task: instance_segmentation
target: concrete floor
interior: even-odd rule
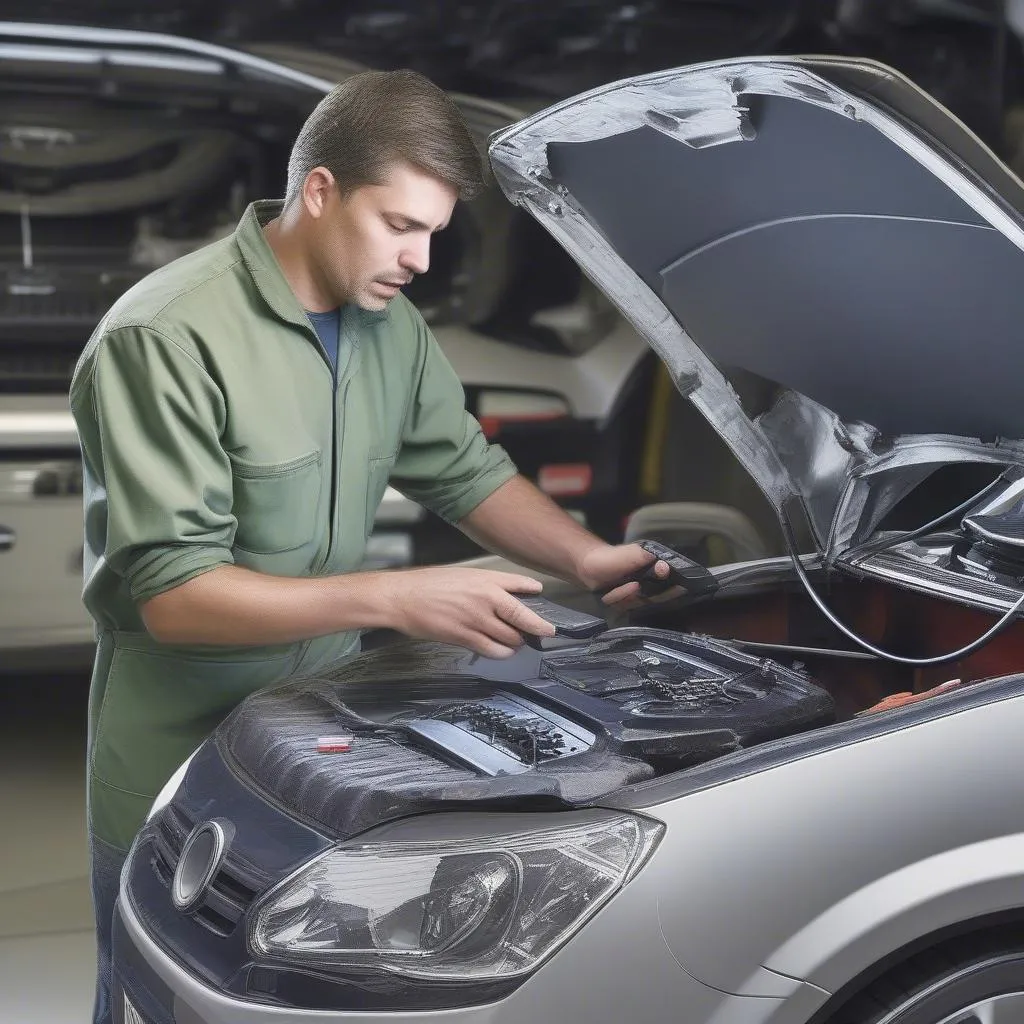
[[[95,965],[85,837],[84,774],[87,686],[86,675],[53,676],[0,677],[3,693],[0,720],[0,819],[4,824],[0,852],[0,1021],[16,1024],[87,1024],[91,1019]]]

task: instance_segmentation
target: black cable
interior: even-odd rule
[[[933,665],[962,658],[983,646],[1006,628],[1024,606],[1024,594],[985,634],[959,650],[926,659],[913,659],[891,653],[876,647],[851,631],[836,617],[814,590],[796,550],[796,544],[791,525],[782,512],[778,514],[789,554],[801,583],[816,606],[827,619],[846,636],[861,647],[877,657],[909,665]],[[912,540],[931,532],[948,520],[964,512],[982,499],[999,484],[1005,481],[1001,475],[959,505],[918,528],[858,549],[858,555],[869,554]],[[731,584],[744,576],[763,571],[763,567],[748,567],[733,574],[724,574],[718,579],[721,584]]]
[[[984,497],[999,484],[1004,483],[1004,475],[1000,474],[997,478],[990,482],[978,492],[959,505],[920,527],[908,532],[903,532],[892,538],[886,538],[857,547],[857,553],[858,557],[871,554],[918,538],[931,532],[947,520],[965,512]]]
[[[857,555],[870,554],[916,539],[933,531],[944,522],[966,511],[989,492],[1005,481],[1005,473],[999,476],[958,506],[946,512],[920,527],[900,533],[894,537],[887,537],[873,543],[857,547]],[[764,573],[764,565],[757,564],[729,572],[715,573],[720,585],[731,584],[745,577]]]
[[[855,633],[843,624],[827,606],[814,589],[805,571],[798,553],[792,527],[785,513],[780,511],[779,519],[788,549],[799,579],[812,601],[829,622],[860,647],[881,658],[902,664],[918,666],[927,666],[958,660],[978,650],[1010,625],[1018,613],[1024,606],[1024,593],[988,631],[971,643],[955,651],[929,658],[909,658],[889,652],[875,646]]]

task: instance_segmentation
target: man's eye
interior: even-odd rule
[[[397,224],[391,221],[386,221],[387,225],[393,232],[401,234],[407,233],[411,230],[410,226]]]

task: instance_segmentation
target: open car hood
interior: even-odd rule
[[[538,220],[621,309],[664,360],[678,388],[709,420],[781,515],[793,523],[802,514],[820,551],[832,558],[869,535],[889,509],[937,468],[955,462],[1024,464],[1024,347],[1018,339],[1024,316],[1024,185],[960,122],[900,74],[875,62],[817,57],[726,60],[621,81],[561,102],[492,136],[488,153],[504,193]],[[778,385],[767,408],[745,408],[728,376],[737,368]]]

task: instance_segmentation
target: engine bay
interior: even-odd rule
[[[95,91],[83,91],[81,83],[26,76],[0,88],[0,392],[65,392],[84,339],[116,299],[149,272],[231,234],[251,200],[284,196],[290,146],[320,93],[292,85],[217,78],[209,74],[166,76],[148,67],[98,84]],[[495,338],[540,351],[572,352],[577,334],[600,336],[610,328],[603,308],[595,309],[595,290],[559,247],[492,187],[470,204],[458,204],[448,228],[434,239],[430,274],[418,276],[404,291],[430,325],[469,325]],[[495,126],[470,110],[471,129],[482,139]],[[359,69],[351,64],[328,64],[323,73],[336,76]],[[267,55],[286,62],[308,59],[301,51]],[[568,328],[545,313],[573,312]]]
[[[124,81],[106,96],[62,95],[64,86],[12,94],[0,89],[0,286],[0,390],[22,393],[64,391],[84,340],[115,299],[151,271],[231,233],[251,198],[277,194],[282,185],[288,140],[302,120],[285,105],[268,105],[262,117],[245,120],[208,97],[207,107],[193,94],[150,96],[154,83]]]

